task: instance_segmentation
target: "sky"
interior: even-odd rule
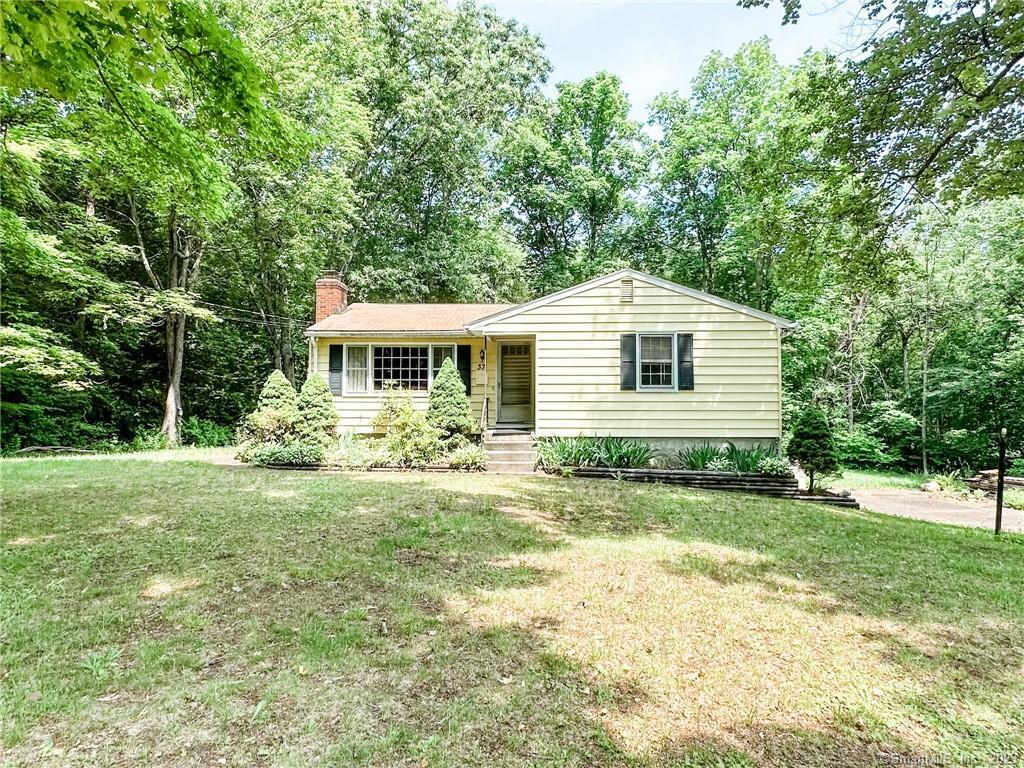
[[[841,0],[805,0],[803,13],[797,25],[782,26],[782,7],[742,9],[732,0],[633,0],[626,2],[595,0],[487,0],[501,15],[521,22],[543,39],[547,55],[553,66],[547,92],[553,93],[555,82],[580,79],[605,69],[619,76],[631,100],[633,119],[646,121],[648,104],[661,92],[676,91],[686,95],[702,60],[714,49],[731,55],[744,43],[766,35],[772,42],[772,47],[782,64],[795,63],[808,48],[826,48],[840,54],[852,48],[856,39],[849,30],[860,3]]]

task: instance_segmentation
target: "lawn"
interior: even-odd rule
[[[438,474],[324,474],[216,466],[185,452],[177,455],[7,461],[3,465],[2,711],[4,764],[14,766],[313,766],[872,766],[904,759],[942,758],[968,765],[1017,764],[1024,751],[1024,538],[792,502],[595,480]]]
[[[837,478],[830,478],[828,484],[832,488],[840,489],[844,488],[853,489],[861,488],[868,489],[879,489],[884,488],[918,490],[922,484],[931,481],[934,476],[917,473],[860,469],[844,469],[841,476]]]

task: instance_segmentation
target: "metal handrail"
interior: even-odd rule
[[[480,423],[480,430],[481,434],[487,433],[486,432],[488,421],[489,397],[485,395],[482,403]]]

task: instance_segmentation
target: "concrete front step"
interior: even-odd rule
[[[487,471],[492,473],[513,474],[532,474],[536,471],[534,462],[522,462],[518,461],[514,462],[509,461],[501,462],[496,462],[489,460],[487,466]]]
[[[483,450],[489,453],[493,451],[528,451],[537,454],[537,447],[531,442],[521,442],[517,440],[483,440]]]
[[[537,452],[531,449],[511,450],[497,450],[487,449],[486,452],[489,460],[496,462],[528,462],[532,464],[536,464]]]

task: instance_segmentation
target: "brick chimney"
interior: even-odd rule
[[[340,312],[346,308],[347,304],[348,288],[339,277],[337,272],[332,270],[326,270],[316,282],[315,287],[315,322],[319,322],[329,316]]]

